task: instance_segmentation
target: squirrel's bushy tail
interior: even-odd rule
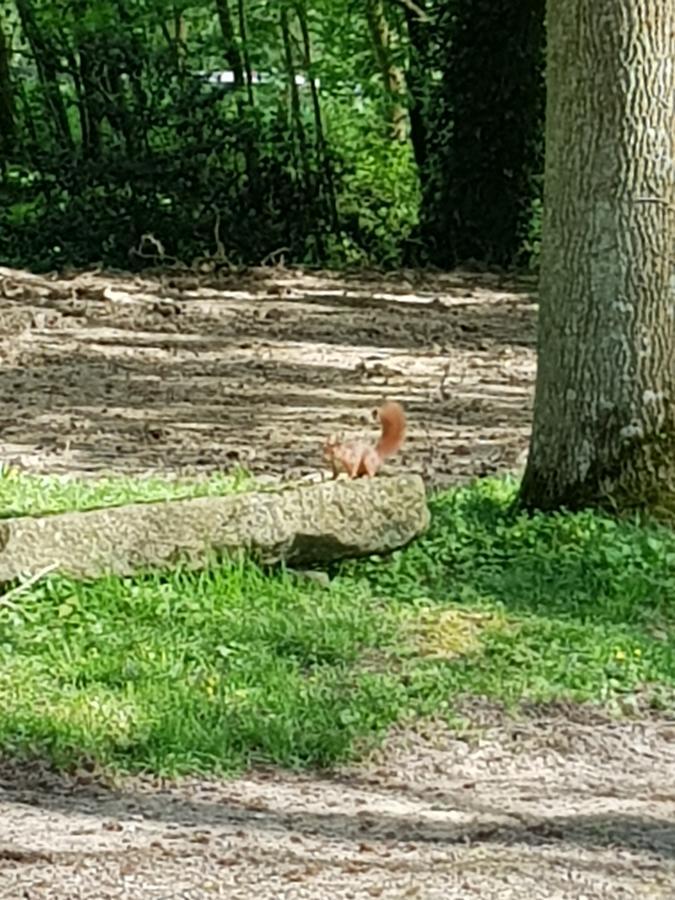
[[[381,459],[385,458],[394,454],[400,449],[403,443],[406,429],[406,418],[401,404],[394,401],[387,401],[378,411],[378,415],[381,425],[382,431],[376,445],[376,450]]]

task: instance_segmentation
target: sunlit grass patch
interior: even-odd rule
[[[131,503],[184,499],[206,496],[218,496],[251,489],[255,482],[243,471],[227,475],[216,473],[206,478],[163,478],[156,476],[137,478],[118,476],[88,480],[56,475],[41,475],[25,473],[11,467],[1,467],[0,472],[0,518],[27,515],[36,515],[123,505]]]

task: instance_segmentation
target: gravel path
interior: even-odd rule
[[[279,898],[418,898],[424,900],[515,898],[562,900],[675,897],[675,722],[651,721],[621,723],[557,717],[498,722],[471,737],[458,738],[438,729],[426,735],[397,734],[368,762],[327,777],[264,771],[231,781],[184,780],[174,785],[135,779],[110,787],[85,774],[65,780],[35,768],[28,771],[5,768],[0,783],[0,897],[159,900],[218,897],[275,900]]]

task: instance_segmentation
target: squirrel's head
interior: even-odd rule
[[[336,448],[339,446],[340,442],[337,436],[331,435],[323,442],[322,449],[324,459],[328,461],[332,459],[335,453]]]

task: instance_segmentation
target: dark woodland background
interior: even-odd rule
[[[544,0],[66,0],[10,0],[0,6],[0,262],[39,269],[96,264],[134,269],[157,263],[255,264],[278,261],[324,266],[476,265],[537,267],[543,147]]]

